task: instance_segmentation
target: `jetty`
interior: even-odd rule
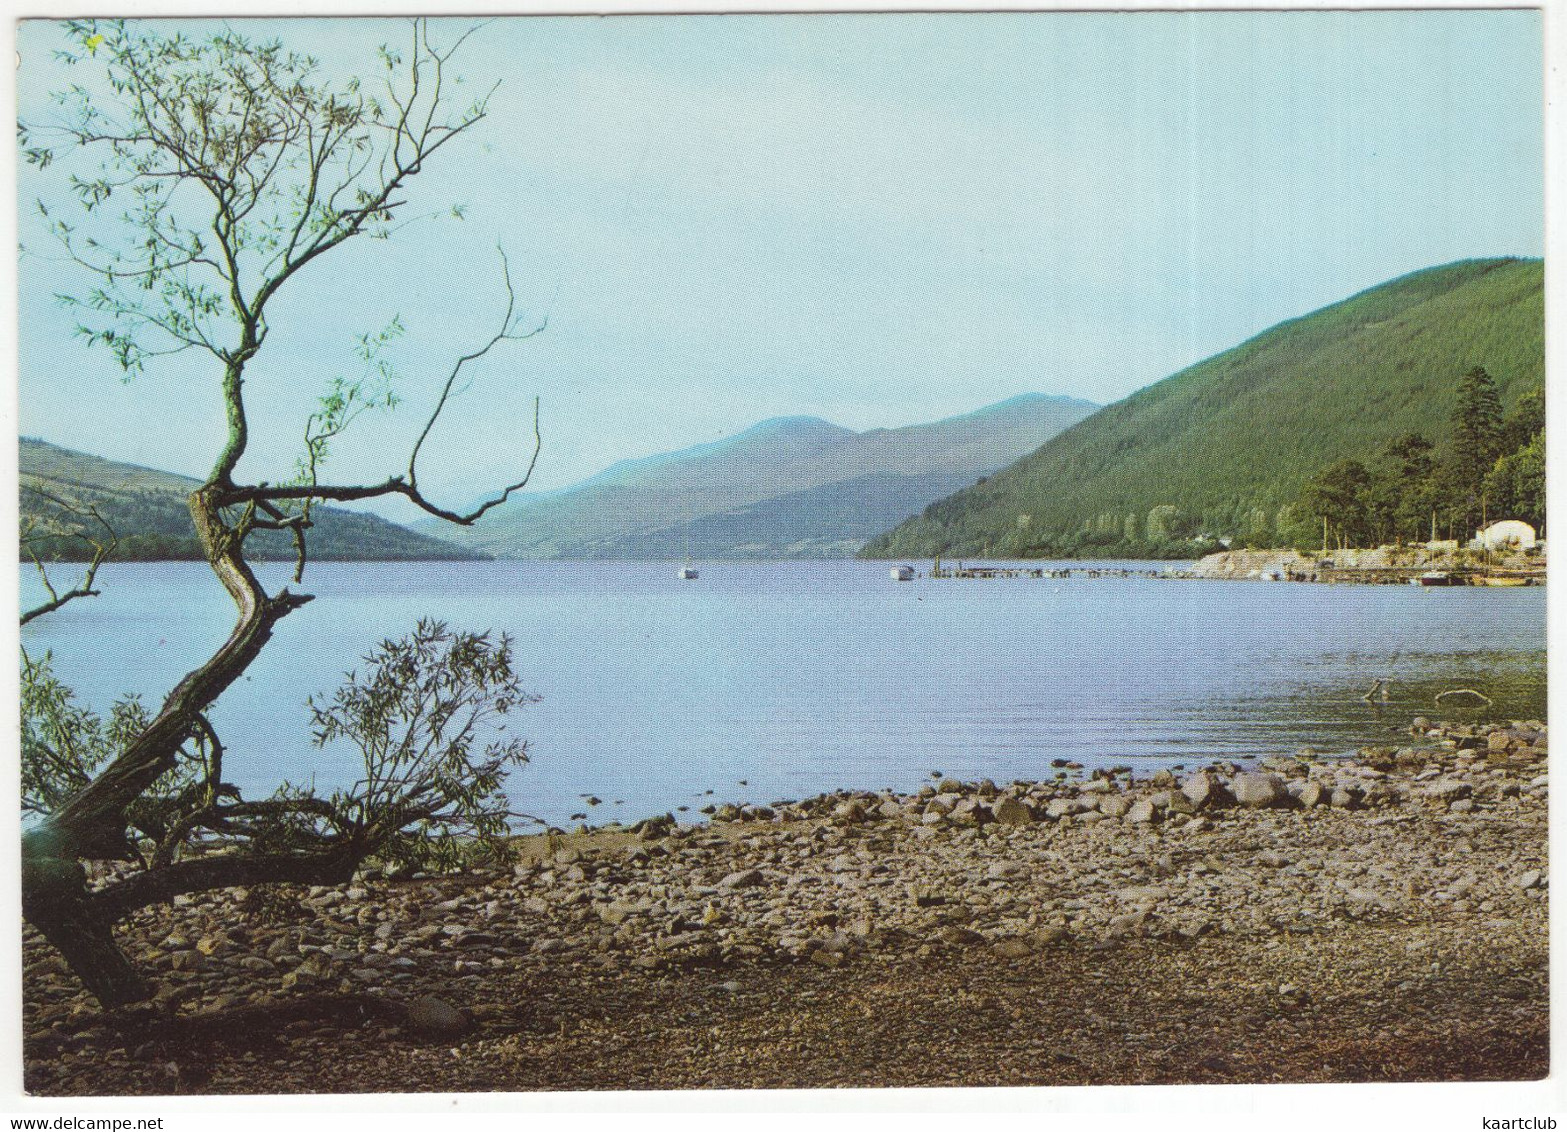
[[[1541,585],[1545,583],[1546,573],[1543,565],[1537,569],[1486,569],[1482,567],[1457,567],[1435,572],[1445,575],[1446,581],[1435,583],[1424,580],[1433,571],[1427,567],[1336,567],[1324,569],[1314,578],[1301,579],[1334,584],[1431,584],[1455,586],[1494,585]]]
[[[938,556],[925,572],[908,565],[892,567],[893,579],[977,580],[1194,579],[1333,584],[1519,587],[1544,585],[1548,574],[1544,542],[1536,542],[1524,550],[1475,547],[1460,551],[1457,542],[1450,542],[1304,553],[1293,549],[1240,549],[1215,552],[1196,562],[1164,565],[1029,565],[1021,563],[947,564]]]
[[[1120,567],[1049,567],[956,565],[943,567],[938,559],[926,576],[933,579],[946,580],[1042,579],[1163,578],[1183,576],[1185,572],[1144,568]]]

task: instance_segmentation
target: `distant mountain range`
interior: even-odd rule
[[[931,424],[857,432],[814,417],[771,418],[725,440],[619,463],[571,488],[513,499],[469,529],[424,522],[411,531],[369,514],[319,507],[310,547],[315,559],[594,558],[705,558],[1020,556],[1071,552],[1072,538],[1152,540],[1155,510],[1213,534],[1258,534],[1298,497],[1306,480],[1336,458],[1363,457],[1405,432],[1445,436],[1461,374],[1483,365],[1495,379],[1505,408],[1544,380],[1543,266],[1539,260],[1495,259],[1463,262],[1409,274],[1282,325],[1104,408],[1074,398],[1029,394]],[[24,437],[20,444],[22,523],[52,512],[46,495],[97,507],[120,535],[121,559],[198,557],[184,497],[198,484],[189,478],[113,462]],[[291,558],[287,536],[266,531],[254,537],[259,558]],[[69,558],[81,546],[60,538],[45,553]]]
[[[1052,555],[1072,551],[1072,538],[1093,535],[1103,545],[1152,540],[1150,510],[1171,507],[1201,530],[1219,535],[1259,535],[1265,544],[1280,509],[1297,500],[1306,481],[1335,459],[1365,459],[1398,436],[1416,431],[1435,441],[1447,435],[1461,375],[1478,365],[1490,372],[1509,411],[1522,393],[1540,386],[1544,377],[1543,264],[1538,260],[1492,259],[1462,262],[1409,274],[1264,332],[1249,341],[1144,389],[1073,426],[1010,467],[937,503],[870,543],[862,553],[875,557]]]
[[[50,520],[56,529],[97,528],[81,511],[91,505],[113,529],[119,540],[114,558],[121,561],[198,559],[202,557],[185,499],[200,484],[194,479],[83,454],[32,438],[21,438],[19,451],[20,509],[23,529],[36,520]],[[411,531],[373,515],[317,506],[308,544],[312,560],[447,560],[484,558],[483,553]],[[253,533],[248,544],[256,560],[293,559],[293,545],[286,532]],[[79,540],[65,535],[35,546],[43,559],[79,559],[92,552]]]
[[[860,549],[868,539],[944,496],[1008,464],[1099,408],[1076,398],[1027,394],[961,416],[909,427],[856,432],[815,417],[775,417],[727,439],[617,464],[569,489],[512,500],[472,527],[442,533],[462,544],[504,558],[653,558],[848,557]]]

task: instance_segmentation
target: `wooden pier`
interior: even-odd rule
[[[1321,569],[1314,580],[1331,584],[1413,584],[1423,576],[1434,572],[1446,575],[1452,580],[1443,584],[1457,586],[1512,586],[1545,585],[1546,573],[1543,567],[1536,569],[1513,569],[1474,567],[1459,567],[1435,571],[1427,565],[1413,567],[1341,568]]]
[[[1154,569],[1083,567],[968,566],[961,563],[954,567],[943,566],[938,559],[926,576],[935,579],[1038,579],[1169,578],[1183,575]]]
[[[909,576],[945,580],[1054,579],[1149,579],[1170,580],[1202,577],[1189,570],[1122,567],[1056,567],[944,565],[938,558],[928,572],[902,568],[911,571]],[[1248,580],[1366,585],[1407,585],[1434,571],[1430,563],[1419,566],[1376,567],[1338,567],[1322,564],[1311,570],[1279,573],[1270,578],[1253,578]],[[1546,573],[1542,563],[1540,567],[1514,568],[1467,566],[1440,571],[1452,580],[1443,584],[1457,586],[1534,586],[1546,584]]]

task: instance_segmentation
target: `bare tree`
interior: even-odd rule
[[[128,374],[163,355],[196,351],[210,357],[227,422],[215,463],[187,502],[204,555],[237,609],[234,627],[219,649],[180,681],[156,711],[118,721],[102,764],[23,835],[23,912],[106,1007],[144,998],[150,988],[111,939],[112,923],[136,908],[186,892],[266,881],[342,883],[365,857],[418,835],[495,833],[498,775],[524,757],[520,743],[475,747],[481,728],[523,700],[511,675],[509,644],[424,623],[409,641],[385,643],[376,664],[395,666],[414,685],[442,671],[464,689],[460,705],[381,703],[376,717],[384,728],[400,728],[411,749],[366,735],[366,778],[352,793],[325,799],[287,786],[262,801],[245,802],[222,777],[223,745],[205,713],[263,650],[279,621],[312,600],[309,594],[265,590],[246,558],[246,539],[257,530],[291,531],[303,575],[313,502],[400,496],[445,521],[469,525],[526,483],[540,450],[535,400],[532,457],[518,479],[469,512],[434,504],[420,489],[416,462],[468,363],[539,330],[521,325],[504,254],[500,262],[506,302],[491,336],[453,363],[403,469],[374,483],[332,484],[319,478],[326,445],[367,406],[386,401],[368,381],[336,382],[307,427],[302,471],[290,483],[241,482],[235,477],[249,437],[244,374],[269,339],[268,307],[310,264],[353,239],[390,236],[406,223],[407,184],[449,144],[486,118],[488,95],[459,108],[451,103],[451,58],[467,36],[440,47],[424,21],[413,21],[403,46],[382,48],[379,80],[329,81],[312,58],[226,30],[198,39],[151,24],[88,20],[65,24],[75,45],[67,60],[99,68],[107,89],[78,85],[60,93],[61,121],[22,126],[23,159],[42,169],[60,162],[84,218],[37,205],[67,254],[99,281],[73,300],[83,315],[79,333],[109,351]],[[83,860],[139,860],[142,869],[105,888],[89,887]],[[215,855],[186,852],[204,834],[223,837],[245,850]],[[322,708],[316,737],[355,736],[353,728]],[[396,764],[399,789],[385,788],[386,766]]]
[[[41,616],[54,612],[75,599],[100,595],[94,587],[98,570],[118,547],[118,535],[92,503],[80,503],[24,483],[21,490],[44,509],[22,517],[19,538],[21,550],[33,565],[48,596],[47,600],[22,611],[19,624],[25,625]],[[63,544],[77,544],[86,551],[86,562],[81,575],[71,587],[62,589],[54,584],[43,556]]]

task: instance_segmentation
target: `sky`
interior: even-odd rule
[[[769,416],[807,414],[859,429],[934,421],[1029,391],[1111,402],[1272,326],[1409,271],[1466,258],[1544,252],[1541,14],[1535,10],[1397,12],[1055,13],[571,17],[500,19],[479,29],[457,58],[470,90],[496,88],[488,118],[412,182],[408,210],[434,218],[323,257],[290,283],[271,309],[272,336],[247,373],[253,440],[242,474],[276,481],[290,472],[313,401],[333,376],[357,374],[356,337],[399,317],[408,330],[394,352],[403,403],[394,414],[361,420],[336,451],[333,478],[344,482],[397,472],[452,361],[492,334],[503,304],[497,245],[506,251],[523,314],[547,329],[484,358],[424,449],[420,482],[443,502],[462,503],[513,477],[530,452],[532,399],[539,396],[544,447],[532,488],[559,489],[617,461],[727,437]],[[20,171],[20,431],[98,455],[203,476],[223,437],[215,366],[190,355],[158,361],[125,383],[108,355],[72,338],[78,316],[53,298],[92,285],[43,235],[30,205],[66,203],[63,169]],[[370,73],[378,45],[405,36],[397,20],[233,21],[318,56],[330,75]],[[84,76],[53,58],[61,30],[44,20],[21,25],[18,105],[24,121],[50,121],[49,92]],[[457,36],[467,23],[438,22],[436,38]]]

